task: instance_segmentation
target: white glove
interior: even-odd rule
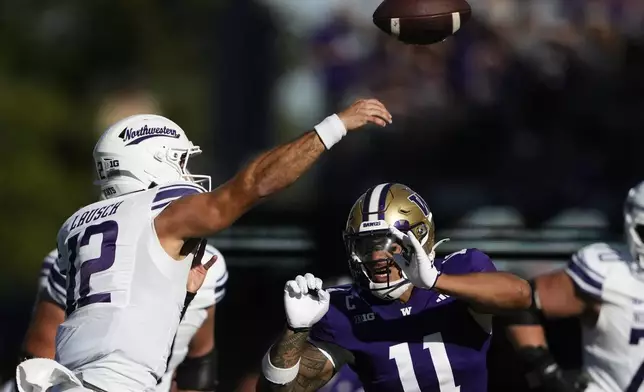
[[[394,227],[390,227],[390,231],[411,253],[411,260],[408,260],[399,254],[394,255],[393,259],[406,275],[410,282],[416,287],[427,289],[433,288],[437,280],[440,273],[435,267],[434,262],[435,255],[433,249],[428,256],[419,241],[411,231],[406,234]]]
[[[293,280],[287,281],[284,290],[284,303],[288,325],[293,328],[309,328],[322,318],[329,309],[329,304],[330,296],[328,292],[322,289],[322,280],[307,272],[304,276],[299,275]]]

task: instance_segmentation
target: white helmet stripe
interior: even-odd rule
[[[368,217],[368,221],[373,221],[378,220],[379,201],[383,190],[387,184],[380,184],[375,187],[371,193],[369,200],[364,202],[368,202],[368,210],[369,214]]]

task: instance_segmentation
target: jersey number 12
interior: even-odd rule
[[[424,337],[423,349],[429,351],[430,358],[433,362],[437,378],[439,384],[440,392],[460,392],[460,387],[455,385],[453,374],[441,333],[437,332]],[[421,391],[415,373],[413,363],[408,343],[400,343],[389,348],[389,357],[395,361],[404,392]]]
[[[66,310],[68,315],[78,308],[94,303],[111,303],[111,293],[100,293],[90,294],[90,278],[92,274],[107,270],[114,264],[116,244],[118,233],[118,225],[116,221],[111,220],[87,227],[84,231],[69,238],[67,243],[69,259],[67,275]],[[85,260],[78,257],[81,249],[88,246],[95,247],[99,249],[88,249],[87,253],[99,253],[98,257]],[[78,294],[76,299],[76,276],[80,266],[80,276]],[[98,235],[102,236],[100,244],[90,243],[91,238]]]

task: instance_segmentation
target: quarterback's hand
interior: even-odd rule
[[[194,257],[191,268],[189,272],[186,288],[189,293],[196,293],[200,289],[204,282],[208,271],[217,260],[218,256],[213,256],[209,261],[204,264],[202,261],[207,243],[206,240],[202,240],[199,245],[199,247]]]
[[[287,281],[284,290],[284,303],[288,325],[293,328],[309,328],[322,318],[329,309],[329,301],[330,297],[327,291],[322,289],[322,280],[313,276],[312,274],[307,273],[303,276],[299,275],[293,280]]]
[[[396,228],[391,226],[390,231],[402,244],[410,253],[409,260],[400,254],[394,254],[393,258],[396,263],[404,272],[411,283],[416,287],[427,289],[433,288],[437,280],[440,273],[435,267],[434,262],[434,253],[427,254],[420,243],[412,232],[405,234]]]
[[[383,127],[392,122],[392,116],[382,103],[375,99],[362,99],[355,102],[345,110],[338,114],[338,116],[344,124],[347,131],[350,131],[361,127],[369,123],[374,123]]]

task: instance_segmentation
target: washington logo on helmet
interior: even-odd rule
[[[136,130],[125,127],[118,137],[122,139],[127,145],[137,144],[144,140],[154,137],[169,137],[178,139],[180,136],[179,132],[175,129],[166,127],[149,127],[146,125]]]

